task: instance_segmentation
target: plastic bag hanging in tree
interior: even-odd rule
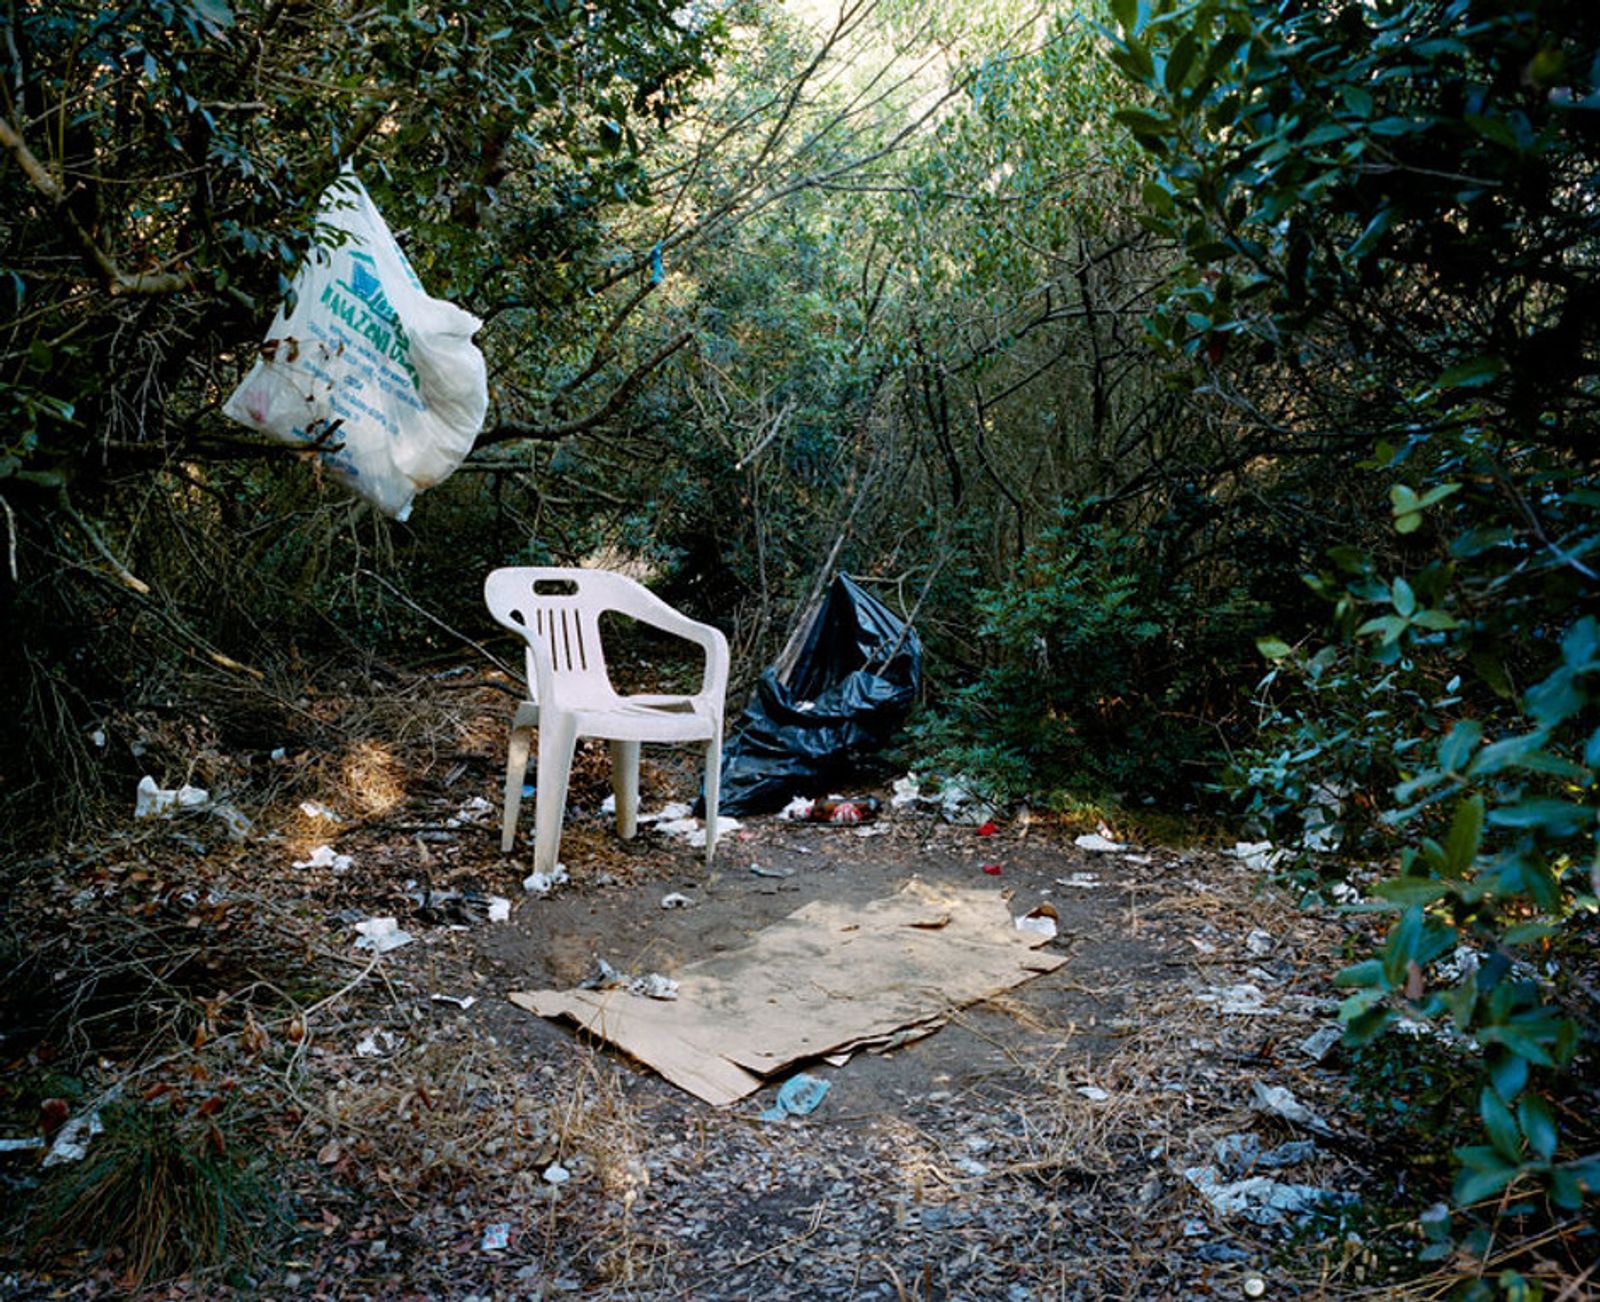
[[[278,310],[255,364],[222,409],[229,417],[282,441],[315,448],[331,474],[392,518],[407,519],[415,493],[448,478],[470,451],[488,410],[484,356],[471,341],[482,322],[456,305],[428,296],[360,181],[348,170],[323,194],[318,223],[346,233],[338,248],[313,248],[296,275],[291,298]]]
[[[797,792],[823,790],[848,778],[861,761],[884,746],[903,721],[916,696],[920,679],[921,647],[916,632],[849,577],[841,574],[834,580],[786,673],[773,666],[763,672],[733,736],[724,748],[720,807],[726,813],[741,815],[779,809]]]

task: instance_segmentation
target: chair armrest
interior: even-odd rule
[[[695,699],[714,701],[720,715],[724,706],[730,661],[728,645],[724,634],[714,626],[692,620],[641,587],[637,592],[630,593],[626,602],[613,602],[616,610],[652,627],[701,646],[707,658],[700,691],[695,694]]]

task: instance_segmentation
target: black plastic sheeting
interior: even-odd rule
[[[787,682],[780,681],[776,668],[765,669],[735,731],[724,747],[720,811],[733,816],[776,811],[797,794],[820,794],[850,777],[862,762],[886,744],[905,719],[919,688],[922,652],[917,633],[848,576],[837,575],[809,627]]]

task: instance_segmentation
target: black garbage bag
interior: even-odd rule
[[[843,573],[834,579],[786,676],[771,666],[762,673],[735,731],[724,747],[720,810],[731,816],[781,809],[795,794],[821,794],[849,778],[862,761],[885,745],[904,720],[916,696],[920,678],[921,648],[917,633]]]

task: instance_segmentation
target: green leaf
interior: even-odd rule
[[[1460,627],[1459,622],[1447,612],[1437,609],[1425,609],[1417,613],[1412,619],[1413,626],[1435,631],[1449,631]]]
[[[1481,387],[1491,382],[1508,369],[1505,359],[1496,355],[1481,355],[1455,365],[1444,371],[1435,382],[1435,388],[1443,389]]]
[[[1129,108],[1116,111],[1113,116],[1118,121],[1129,127],[1138,136],[1159,136],[1164,134],[1171,128],[1171,120],[1165,116],[1146,109],[1138,108]]]
[[[1480,1090],[1479,1114],[1491,1143],[1498,1152],[1509,1162],[1518,1162],[1521,1156],[1521,1133],[1510,1110],[1492,1086],[1486,1085]]]
[[[1449,888],[1447,884],[1436,879],[1415,877],[1400,877],[1382,882],[1373,887],[1373,894],[1396,903],[1407,905],[1431,903],[1448,893]]]
[[[1377,959],[1366,959],[1341,970],[1333,977],[1333,984],[1338,987],[1377,987],[1383,985],[1384,971],[1382,962]]]
[[[1511,1050],[1499,1045],[1490,1047],[1487,1054],[1489,1080],[1502,1099],[1514,1100],[1526,1084],[1529,1076],[1529,1064],[1527,1059]]]
[[[1395,609],[1400,616],[1408,618],[1415,612],[1417,605],[1414,590],[1404,578],[1396,578],[1391,585],[1391,599]]]
[[[1522,1132],[1527,1138],[1532,1151],[1542,1160],[1549,1161],[1553,1159],[1557,1147],[1558,1137],[1554,1116],[1547,1102],[1537,1094],[1529,1093],[1523,1096],[1517,1108],[1517,1118]]]
[[[1292,655],[1292,648],[1286,643],[1279,639],[1271,637],[1261,637],[1256,639],[1257,648],[1264,657],[1270,660],[1280,660]]]
[[[1531,799],[1509,806],[1496,808],[1489,813],[1488,820],[1494,826],[1534,829],[1552,838],[1562,839],[1593,828],[1596,813],[1593,808],[1553,799]]]
[[[1448,773],[1459,773],[1463,768],[1482,737],[1482,725],[1474,719],[1457,722],[1441,742],[1438,749],[1438,760],[1441,768]]]
[[[1481,795],[1474,794],[1458,804],[1444,848],[1445,869],[1454,877],[1463,877],[1468,873],[1478,853],[1485,819],[1485,802]]]
[[[1415,513],[1421,509],[1421,501],[1416,492],[1408,486],[1401,484],[1394,484],[1390,490],[1390,497],[1394,514],[1398,515]]]

